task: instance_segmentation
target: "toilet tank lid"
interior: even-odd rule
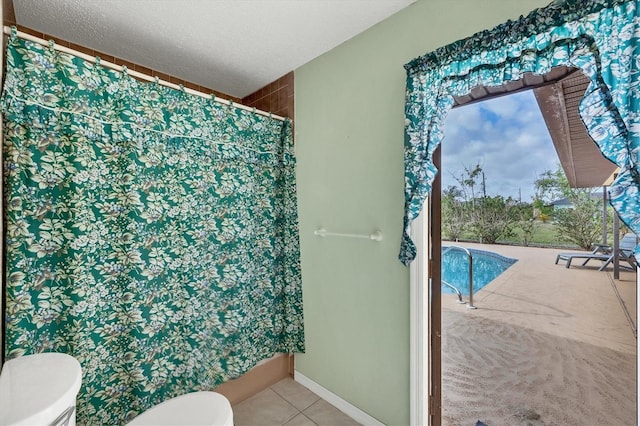
[[[219,393],[207,391],[202,391],[185,394],[168,400],[149,409],[131,421],[127,426],[165,426],[190,425],[207,426],[216,425],[233,426],[233,415],[231,405],[226,397]]]
[[[63,353],[50,352],[18,357],[5,362],[0,373],[0,424],[50,424],[63,412],[69,407],[75,405],[75,400],[81,385],[82,371],[79,362],[71,356]]]

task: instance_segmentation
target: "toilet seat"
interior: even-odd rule
[[[75,425],[75,411],[76,397],[81,386],[82,372],[79,362],[71,356],[63,353],[48,352],[21,356],[5,362],[0,373],[0,425],[41,425],[58,424],[56,420],[69,420],[69,425]]]
[[[168,400],[151,408],[132,420],[128,425],[133,426],[141,426],[145,425],[154,426],[198,425],[205,426],[233,426],[233,414],[231,406],[227,398],[220,394],[215,392],[201,391],[203,392],[195,392],[179,396]]]

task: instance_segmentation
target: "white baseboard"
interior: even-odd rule
[[[385,426],[384,424],[340,397],[302,374],[296,370],[294,372],[294,380],[307,388],[335,407],[349,416],[359,423],[365,426]]]

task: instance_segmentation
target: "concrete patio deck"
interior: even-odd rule
[[[518,259],[510,268],[474,295],[475,311],[456,303],[457,296],[442,294],[443,424],[475,424],[478,419],[489,425],[637,425],[637,401],[636,272],[621,271],[620,280],[614,280],[611,268],[600,272],[601,261],[592,261],[583,268],[578,261],[569,268],[554,264],[557,253],[571,251],[498,245],[463,244],[465,247],[478,248]]]

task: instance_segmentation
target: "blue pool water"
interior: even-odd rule
[[[473,257],[473,282],[474,294],[493,280],[518,260],[516,259],[505,257],[496,253],[474,249],[469,249]],[[452,248],[448,250],[446,246],[443,246],[442,265],[442,280],[454,285],[463,295],[469,295],[469,269],[468,256],[464,251],[457,248]],[[442,293],[454,294],[453,290],[447,286],[442,285]]]

